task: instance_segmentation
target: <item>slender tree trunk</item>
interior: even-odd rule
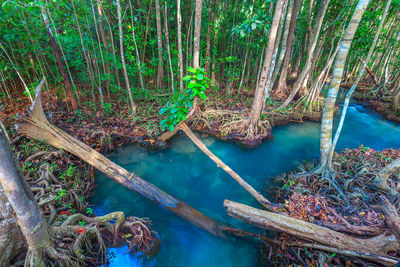
[[[286,107],[293,99],[297,93],[302,87],[303,86],[304,88],[304,82],[307,81],[307,78],[310,73],[311,65],[314,54],[315,49],[319,38],[319,35],[325,15],[328,5],[329,7],[330,0],[324,0],[321,4],[321,6],[315,27],[312,42],[309,48],[309,49],[306,62],[304,67],[289,96],[285,101],[281,107]]]
[[[156,16],[157,34],[158,54],[158,64],[157,81],[157,85],[156,83],[157,88],[161,88],[162,86],[162,79],[164,75],[163,70],[163,64],[162,45],[162,30],[161,21],[160,4],[159,0],[156,0]]]
[[[165,33],[166,45],[168,57],[169,64],[171,75],[171,80],[172,96],[176,95],[175,94],[174,81],[174,74],[172,64],[170,48],[169,44],[169,40],[168,21],[167,4],[165,1],[164,8],[164,15]]]
[[[102,49],[101,45],[100,36],[97,25],[95,11],[93,1],[91,0],[90,3],[91,3],[92,13],[95,29],[97,39],[99,50],[101,60],[104,74],[106,76],[108,76],[108,70],[106,67],[105,63]],[[98,87],[101,103],[103,107],[104,105],[104,100],[102,88],[102,81],[100,72],[99,70],[98,81]],[[108,84],[107,87],[108,89]]]
[[[105,32],[102,19],[103,15],[102,9],[101,0],[97,0],[97,10],[100,17],[99,20],[99,29],[100,35],[106,54],[106,56],[109,52],[108,44],[106,38]],[[105,71],[107,76],[106,79],[106,85],[107,95],[110,102],[110,91],[109,87],[110,81],[110,69],[107,60],[105,60]]]
[[[202,9],[202,0],[196,0],[195,3],[196,7],[195,8],[195,16],[194,37],[193,58],[193,68],[197,69],[200,65],[200,39],[201,29]]]
[[[390,5],[392,0],[388,0],[380,23],[377,30],[373,41],[370,47],[370,49],[363,65],[354,83],[351,88],[346,95],[339,123],[332,144],[329,155],[329,165],[331,165],[334,151],[341,132],[349,103],[350,99],[358,84],[363,76],[365,70],[370,60],[377,43],[380,34],[384,24]]]
[[[116,1],[117,5],[118,21],[119,31],[120,51],[121,55],[121,59],[125,80],[127,93],[128,93],[129,98],[132,111],[133,115],[136,111],[136,106],[133,100],[132,92],[131,91],[129,79],[126,67],[125,60],[123,42],[123,34],[122,23],[121,10],[120,1],[118,0]]]
[[[264,90],[264,102],[268,96],[269,98],[269,93],[271,88],[273,85],[273,80],[272,82],[273,77],[273,73],[275,69],[277,55],[279,50],[279,47],[283,30],[283,23],[285,20],[286,13],[287,9],[287,1],[285,1],[283,5],[278,33],[275,44],[275,47],[274,52],[272,58],[270,69],[269,69],[267,81]]]
[[[0,42],[0,46],[5,54],[7,58],[10,62],[10,63],[13,67],[17,74],[23,84],[25,91],[27,94],[32,104],[33,100],[33,99],[28,87],[27,86],[20,73],[12,60],[5,49],[4,45]]]
[[[330,151],[332,147],[332,135],[333,119],[337,94],[339,89],[344,69],[345,62],[354,36],[363,15],[368,5],[369,0],[359,0],[358,4],[354,12],[343,39],[342,40],[336,59],[334,66],[331,83],[329,89],[323,113],[321,126],[320,147],[320,166],[319,171],[328,171],[329,174],[332,170],[332,164],[329,160]]]
[[[260,121],[260,116],[264,106],[264,89],[267,82],[268,74],[271,63],[272,58],[274,51],[276,37],[282,10],[283,2],[286,0],[277,0],[272,24],[269,36],[268,46],[266,50],[265,56],[264,63],[259,84],[258,84],[256,89],[252,107],[248,120],[248,124],[253,130],[249,132],[253,132],[257,130],[259,119]],[[249,136],[250,141],[255,136]]]
[[[208,73],[209,73],[210,68],[211,50],[211,39],[212,21],[212,17],[213,11],[212,13],[213,7],[213,0],[211,0],[209,1],[208,12],[208,22],[207,37],[206,56],[205,72]]]
[[[271,82],[271,89],[275,83],[277,77],[282,65],[287,48],[287,43],[289,34],[289,30],[291,22],[292,13],[293,10],[294,0],[290,0],[288,8],[285,22],[285,26],[283,36],[281,48],[279,55],[279,56],[276,67],[275,66]]]
[[[286,46],[287,48],[285,52],[283,66],[280,75],[277,88],[275,92],[275,95],[281,97],[286,95],[287,93],[287,76],[291,55],[291,47],[293,38],[300,5],[301,0],[294,0],[294,6],[292,12],[293,13],[291,17],[292,17],[290,22],[288,38],[287,39]]]
[[[177,0],[177,26],[178,46],[178,51],[179,69],[179,73],[180,75],[179,82],[180,91],[182,94],[183,90],[183,62],[182,43],[182,27],[181,8],[181,0]]]
[[[117,81],[118,86],[119,88],[121,87],[120,83],[120,79],[118,70],[116,62],[117,62],[117,58],[115,50],[114,39],[113,33],[109,20],[107,16],[105,16],[106,21],[108,26],[110,35],[111,45],[114,61],[114,68]]]
[[[138,47],[136,41],[134,25],[133,14],[132,3],[130,0],[130,7],[131,19],[132,35],[135,48],[136,59],[138,67],[139,77],[142,90],[145,90],[142,74],[142,71],[140,59]]]
[[[64,68],[64,65],[62,61],[60,53],[58,49],[53,35],[51,31],[46,11],[44,6],[41,6],[41,11],[47,31],[49,35],[50,41],[56,57],[57,63],[63,78],[66,89],[67,96],[73,110],[77,110],[77,105],[75,100],[72,95],[71,90],[71,85]]]

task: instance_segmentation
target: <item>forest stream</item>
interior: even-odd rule
[[[149,218],[152,222],[152,227],[161,239],[160,252],[149,258],[139,253],[134,256],[127,252],[127,247],[109,249],[111,262],[110,266],[252,266],[259,265],[260,253],[256,246],[243,240],[223,239],[215,237],[155,205],[151,202],[108,178],[97,171],[95,194],[90,201],[95,207],[96,214],[101,215],[116,210],[121,210],[126,214]],[[177,197],[207,215],[221,222],[230,224],[241,229],[249,229],[248,225],[227,215],[222,203],[226,198],[260,208],[258,203],[242,188],[220,169],[185,136],[181,135],[173,138],[165,149],[149,150],[136,144],[127,145],[116,149],[113,153],[108,155],[111,160],[143,177],[163,190]],[[318,159],[319,153],[319,137],[320,123],[306,122],[302,124],[294,124],[278,127],[273,130],[274,139],[263,142],[259,147],[252,149],[244,149],[233,143],[223,142],[211,137],[201,137],[207,147],[236,171],[247,181],[273,201],[278,185],[271,178],[294,168],[304,160]],[[387,148],[399,148],[400,125],[383,120],[381,116],[358,104],[350,104],[348,113],[338,145],[338,151],[348,148],[355,148],[362,145],[379,150]]]

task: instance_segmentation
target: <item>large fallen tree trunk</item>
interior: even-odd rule
[[[325,245],[325,251],[327,246],[335,248],[337,253],[341,250],[348,252],[354,251],[354,256],[358,255],[360,257],[365,256],[372,257],[386,264],[396,264],[399,259],[387,256],[388,252],[399,251],[399,245],[394,235],[386,235],[385,233],[371,238],[365,239],[358,238],[346,235],[321,226],[287,216],[257,209],[246,205],[231,201],[225,200],[224,205],[229,215],[245,222],[261,228],[281,231],[304,240],[310,240]]]
[[[41,101],[41,89],[44,84],[44,80],[36,87],[35,100],[27,114],[21,117],[17,125],[17,129],[18,133],[38,140],[44,141],[54,146],[65,150],[77,156],[102,172],[115,181],[147,198],[162,207],[214,235],[220,236],[224,236],[223,231],[220,224],[191,207],[182,201],[170,195],[131,172],[114,163],[101,154],[85,144],[81,142],[55,126],[49,123],[44,114]]]

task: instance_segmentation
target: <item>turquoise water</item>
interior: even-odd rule
[[[97,215],[121,209],[128,215],[150,218],[153,223],[152,227],[158,234],[162,242],[159,253],[149,259],[142,255],[134,256],[126,253],[126,247],[110,249],[115,255],[111,262],[110,266],[226,266],[256,266],[260,264],[258,248],[242,240],[216,238],[181,219],[99,173],[96,176],[97,190],[91,201],[96,207],[95,211]],[[128,145],[117,149],[108,157],[113,161],[130,170],[172,195],[184,201],[208,216],[242,229],[247,229],[249,226],[227,215],[223,207],[224,198],[258,207],[258,203],[228,175],[222,171],[209,159],[184,135],[173,137],[167,148],[149,151],[136,144]],[[300,161],[318,158],[319,154],[319,123],[307,122],[303,124],[293,124],[273,129],[274,139],[266,141],[256,149],[244,149],[233,143],[222,142],[210,137],[201,138],[208,147],[212,151],[248,182],[267,197],[272,195],[277,189],[275,185],[267,183],[269,178],[295,168]],[[358,104],[351,104],[349,108],[338,146],[338,150],[357,147],[362,144],[378,150],[386,148],[399,148],[400,126],[384,120],[377,114]]]

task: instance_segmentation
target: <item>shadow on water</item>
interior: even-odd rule
[[[97,215],[117,210],[123,210],[127,215],[150,218],[153,223],[152,227],[158,234],[162,241],[159,253],[150,258],[140,255],[133,256],[126,252],[126,247],[110,249],[114,256],[109,266],[258,266],[259,251],[253,244],[240,240],[226,240],[214,237],[155,205],[151,202],[107,178],[101,173],[96,174],[96,193],[90,201],[95,205]],[[172,195],[179,198],[208,216],[241,229],[249,229],[250,226],[228,216],[223,207],[224,198],[259,207],[257,202],[228,175],[221,170],[209,159],[186,137],[181,135],[173,138],[167,148],[149,151],[136,144],[132,144],[117,149],[108,157],[113,161],[130,170]],[[301,124],[293,124],[273,129],[274,138],[253,149],[244,149],[232,143],[223,142],[210,137],[203,138],[204,143],[219,157],[247,181],[266,196],[271,197],[276,188],[273,183],[268,183],[269,178],[295,168],[301,161],[316,159],[319,155],[319,123],[307,122]],[[362,144],[378,150],[399,147],[400,126],[384,120],[377,114],[358,104],[351,104],[349,108],[340,139],[337,147],[339,151],[348,148],[356,148]]]

